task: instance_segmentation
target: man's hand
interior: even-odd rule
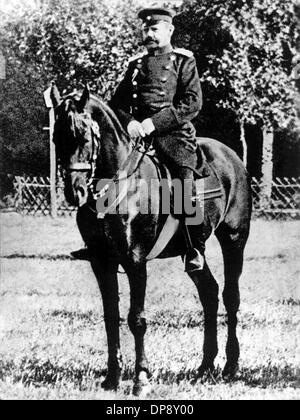
[[[152,134],[151,133],[155,131],[155,127],[151,119],[152,118],[150,118],[143,120],[142,124],[141,124],[144,131],[148,136]]]
[[[133,120],[128,124],[127,129],[127,131],[129,135],[132,139],[136,139],[141,137],[145,137],[146,135],[146,134],[143,127],[141,123],[135,120]]]

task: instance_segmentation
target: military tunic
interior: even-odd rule
[[[147,118],[151,118],[155,128],[153,135],[154,145],[158,152],[165,156],[167,160],[173,161],[175,165],[186,166],[194,168],[196,163],[196,135],[192,120],[196,118],[202,106],[202,93],[195,59],[192,52],[182,49],[174,49],[169,45],[158,54],[144,53],[130,60],[129,66],[124,78],[121,82],[111,100],[110,105],[117,115],[125,129],[130,121],[135,119],[141,122]]]

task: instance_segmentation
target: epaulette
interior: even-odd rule
[[[193,57],[193,55],[194,55],[192,51],[182,48],[176,48],[175,47],[174,52],[185,56],[191,58],[189,57]]]
[[[147,52],[143,52],[138,54],[137,54],[134,56],[130,58],[129,58],[128,62],[129,60],[129,64],[130,63],[137,60],[142,58],[147,55]]]

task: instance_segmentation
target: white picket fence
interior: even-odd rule
[[[267,198],[263,196],[263,186],[262,181],[252,177],[253,208],[254,216],[263,217],[268,220],[279,219],[300,219],[300,178],[276,178],[273,180],[271,197]],[[47,215],[51,214],[50,179],[47,177],[18,177],[14,179],[15,192],[14,199],[14,206],[17,211],[24,214],[35,215]],[[72,214],[77,209],[68,205],[65,199],[63,191],[63,182],[59,180],[56,187],[57,202],[56,204],[58,216],[64,216]]]

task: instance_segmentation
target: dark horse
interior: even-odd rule
[[[134,393],[138,395],[147,388],[149,375],[148,364],[144,349],[144,335],[146,331],[146,321],[143,315],[147,275],[146,267],[147,257],[156,241],[165,219],[161,217],[158,172],[152,157],[145,153],[129,138],[112,110],[96,97],[90,94],[87,87],[81,95],[75,92],[61,99],[57,88],[53,85],[51,95],[56,115],[54,138],[58,157],[65,172],[65,195],[70,204],[78,206],[77,222],[81,235],[87,246],[91,265],[101,289],[108,346],[108,374],[102,385],[105,389],[117,389],[120,380],[121,368],[119,325],[118,266],[122,266],[128,276],[130,288],[130,309],[127,322],[135,340],[136,360],[136,373]],[[226,146],[214,140],[205,138],[198,140],[210,169],[218,178],[222,194],[219,198],[212,198],[205,201],[204,221],[201,232],[205,240],[214,232],[221,246],[224,259],[225,284],[223,297],[228,316],[228,339],[226,347],[227,362],[222,374],[231,378],[238,369],[239,345],[236,334],[237,316],[240,300],[238,281],[242,271],[244,249],[249,232],[251,209],[251,194],[246,170],[237,155]],[[203,359],[198,372],[199,376],[214,369],[214,360],[218,352],[217,335],[218,285],[205,261],[204,270],[189,274],[197,288],[204,311],[204,336]],[[127,214],[107,214],[100,220],[97,215],[93,185],[99,179],[112,179],[118,182],[121,169],[128,174],[127,179],[130,184],[138,179],[154,180],[150,194],[137,186],[129,189],[127,193]],[[186,252],[180,227],[159,257],[163,258],[181,256]],[[136,202],[143,202],[151,200],[151,214],[141,214]]]

